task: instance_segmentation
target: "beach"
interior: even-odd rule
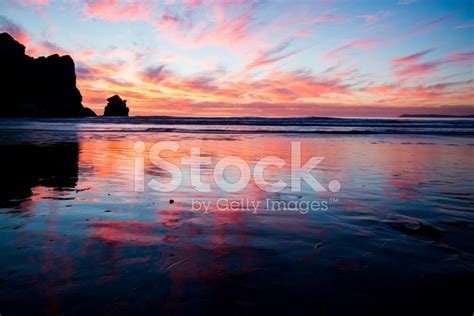
[[[125,118],[120,120],[82,119],[2,119],[0,125],[1,164],[3,179],[0,206],[0,311],[1,315],[40,314],[82,315],[90,312],[112,314],[159,312],[169,314],[225,312],[229,314],[262,313],[362,314],[366,313],[401,314],[410,305],[409,313],[437,315],[472,313],[472,294],[474,290],[474,195],[474,146],[472,121],[432,120],[379,120],[321,121],[274,122],[262,120],[245,124],[204,119],[199,122],[180,119],[143,119]],[[239,192],[227,192],[214,182],[212,176],[216,163],[225,157],[240,157],[252,170],[262,157],[277,157],[288,163],[266,168],[265,180],[291,182],[292,143],[299,143],[302,163],[313,157],[323,157],[312,173],[325,189],[317,192],[305,184],[297,193],[287,187],[278,192],[266,192],[254,176]],[[148,152],[155,143],[168,141],[179,144],[178,150],[163,152],[161,157],[181,168],[183,181],[172,192],[158,192],[148,185],[153,180],[168,182],[170,174],[151,161]],[[181,163],[193,147],[213,163],[201,166],[200,179],[211,186],[209,192],[198,192],[191,182],[192,171]],[[137,183],[137,165],[143,164],[143,178]],[[228,178],[238,180],[238,172],[229,167]]]

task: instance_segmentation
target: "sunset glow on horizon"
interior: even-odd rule
[[[382,1],[312,1],[292,3],[288,1],[130,1],[101,0],[97,1],[8,0],[0,3],[0,31],[9,33],[26,47],[26,53],[34,57],[54,54],[71,55],[75,62],[78,87],[83,97],[83,104],[101,115],[107,98],[117,93],[127,101],[132,115],[248,116],[393,116],[424,113],[458,115],[474,114],[474,6],[472,1],[426,1],[404,0]]]

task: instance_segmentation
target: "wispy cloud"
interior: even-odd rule
[[[462,23],[455,26],[454,29],[464,29],[473,28],[474,26],[474,21],[470,21],[468,22]]]
[[[397,77],[415,76],[417,77],[426,75],[434,73],[437,69],[437,68],[440,64],[439,62],[433,61],[435,62],[430,62],[413,64],[407,65],[401,68],[396,69],[394,72]]]
[[[83,9],[82,8],[82,13],[90,17],[98,18],[113,22],[121,20],[129,20],[133,21],[138,20],[146,20],[151,18],[155,6],[153,2],[137,2],[133,1],[125,2],[117,0],[87,0]]]
[[[153,81],[158,82],[164,79],[165,78],[165,74],[164,69],[165,65],[159,65],[161,66],[153,67],[149,67],[145,69],[144,74],[145,77]]]
[[[18,3],[25,6],[30,6],[45,5],[49,3],[49,0],[10,0],[16,3]]]
[[[247,72],[259,67],[267,66],[278,62],[294,55],[302,51],[300,49],[296,50],[286,51],[289,46],[290,46],[290,42],[286,42],[272,49],[259,54],[258,56],[244,67],[244,72]]]
[[[374,23],[389,16],[391,14],[387,11],[380,11],[380,12],[368,14],[360,15],[358,17],[364,20],[365,20],[366,23]]]
[[[406,56],[403,56],[392,60],[391,63],[394,67],[394,74],[398,77],[421,77],[436,72],[440,66],[452,63],[460,63],[472,61],[474,58],[474,52],[459,52],[450,54],[442,58],[425,62],[420,62],[420,59],[427,54],[433,51],[433,49],[429,49]]]
[[[154,21],[155,24],[158,28],[175,26],[179,24],[182,20],[178,15],[174,14],[170,11],[168,10],[164,10],[164,12],[161,17],[160,17]]]
[[[325,57],[329,58],[333,58],[336,57],[343,52],[351,49],[358,48],[367,49],[375,47],[380,44],[380,40],[368,39],[355,39],[357,40],[352,40],[343,45],[329,51],[325,53]]]
[[[452,13],[441,16],[435,19],[430,20],[419,25],[407,31],[404,35],[406,36],[413,35],[430,30],[442,22],[454,16],[457,13]]]
[[[394,59],[390,62],[394,65],[399,65],[410,64],[418,62],[420,58],[429,53],[433,51],[435,49],[428,49],[413,54],[400,57]]]
[[[412,4],[416,2],[416,0],[399,0],[397,3],[400,5],[408,5]]]

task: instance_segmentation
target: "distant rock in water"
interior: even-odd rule
[[[2,92],[0,96],[0,117],[10,116],[15,117],[70,117],[97,116],[94,112],[82,105],[82,96],[76,85],[75,63],[70,56],[60,56],[56,54],[46,57],[33,58],[25,54],[25,47],[7,33],[0,33],[0,85]]]
[[[126,100],[122,100],[118,95],[115,95],[107,99],[108,103],[105,108],[104,111],[104,116],[128,116],[129,110],[129,109],[126,105]]]

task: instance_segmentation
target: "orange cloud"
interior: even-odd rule
[[[311,115],[345,107],[348,109],[360,107],[362,103],[375,107],[395,108],[421,106],[437,106],[442,105],[459,106],[473,103],[472,82],[468,81],[441,83],[429,85],[371,84],[367,87],[361,87],[357,70],[354,66],[339,69],[339,65],[318,74],[303,70],[289,71],[271,71],[262,76],[254,78],[245,75],[221,76],[215,74],[188,76],[182,76],[168,69],[166,65],[150,67],[127,76],[119,76],[126,69],[139,67],[120,63],[95,63],[87,60],[79,62],[77,68],[78,84],[84,98],[84,103],[100,113],[105,105],[105,99],[113,94],[119,94],[128,100],[132,110],[132,115],[187,115],[191,113],[197,115],[241,115],[248,112],[250,107],[254,115]],[[449,55],[441,60],[466,60],[471,54],[458,53]],[[414,67],[418,66],[417,59],[412,57],[404,59],[408,66]],[[263,106],[258,110],[253,108],[258,104]]]

